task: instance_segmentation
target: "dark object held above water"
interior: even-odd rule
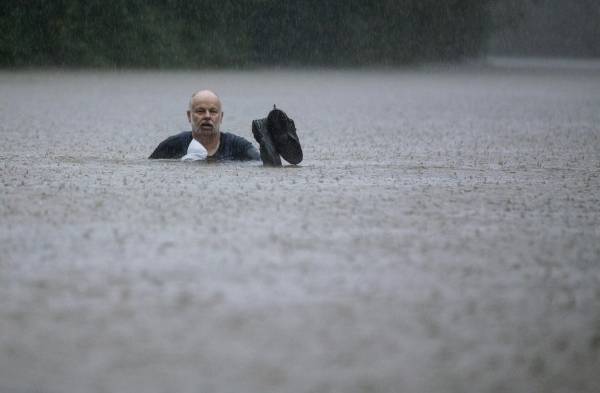
[[[260,146],[260,152],[261,158],[264,164],[270,166],[282,166],[281,157],[290,163],[296,165],[302,161],[303,155],[296,129],[294,121],[285,114],[282,110],[277,109],[274,104],[274,109],[270,111],[266,118],[259,119],[252,121],[252,130],[254,137]]]

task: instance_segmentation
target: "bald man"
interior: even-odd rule
[[[187,117],[193,131],[184,132],[171,136],[159,144],[149,158],[154,159],[178,159],[184,157],[195,146],[199,145],[193,141],[198,142],[206,151],[207,160],[261,160],[260,154],[257,149],[245,138],[229,133],[219,131],[224,115],[219,97],[213,92],[209,90],[201,90],[191,96],[187,113]]]

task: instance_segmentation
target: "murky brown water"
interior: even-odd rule
[[[599,391],[600,355],[600,66],[512,67],[504,63],[495,68],[472,66],[389,71],[119,72],[0,72],[0,256],[0,392],[13,392],[456,392]],[[214,88],[224,100],[224,128],[251,139],[250,122],[277,104],[296,120],[306,157],[301,166],[271,169],[252,163],[197,164],[144,159],[164,137],[187,128],[185,110],[189,94],[200,88]]]

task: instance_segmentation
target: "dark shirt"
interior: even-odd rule
[[[220,132],[220,142],[219,147],[215,154],[209,157],[210,160],[260,160],[260,156],[258,151],[249,141],[244,138],[231,133]],[[187,153],[187,149],[192,140],[192,131],[186,131],[169,137],[160,143],[149,158],[152,159],[178,159],[182,157]]]

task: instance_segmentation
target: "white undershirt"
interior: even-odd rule
[[[208,154],[207,151],[201,143],[194,139],[193,138],[189,145],[187,150],[187,154],[180,159],[183,161],[194,161],[207,159],[206,158]]]

